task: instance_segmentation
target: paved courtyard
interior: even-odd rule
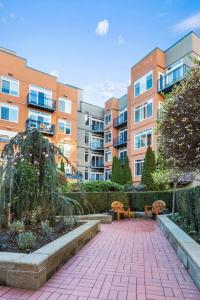
[[[41,300],[45,299],[54,300],[85,300],[108,299],[113,300],[117,299],[124,300],[148,300],[196,299],[200,300],[200,293],[195,286],[172,248],[159,229],[155,221],[149,220],[135,219],[137,220],[115,222],[111,225],[102,225],[102,231],[92,240],[67,263],[38,291],[33,291],[4,287],[0,287],[0,299],[20,299]]]

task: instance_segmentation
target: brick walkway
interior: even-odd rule
[[[18,299],[41,300],[45,299],[54,300],[92,300],[101,299],[140,300],[147,299],[152,300],[193,299],[200,300],[200,294],[168,242],[162,234],[154,221],[135,219],[137,220],[115,222],[111,225],[102,225],[102,231],[92,240],[75,256],[58,271],[40,290],[36,292],[18,289],[14,289],[5,287],[0,288],[0,299]]]

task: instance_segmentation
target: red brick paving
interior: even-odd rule
[[[41,300],[47,299],[52,300],[95,300],[99,299],[120,300],[175,300],[181,299],[196,300],[200,300],[200,293],[195,286],[190,277],[178,258],[170,245],[159,229],[155,221],[148,220],[136,219],[137,220],[115,222],[111,224],[102,225],[102,231],[92,240],[67,263],[38,291],[32,291],[2,287],[0,289],[0,299],[18,299]]]

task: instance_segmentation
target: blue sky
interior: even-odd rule
[[[0,45],[13,50],[20,56],[27,58],[28,65],[40,70],[58,75],[59,81],[69,83],[84,89],[84,100],[96,104],[103,105],[104,101],[112,96],[119,96],[125,93],[130,79],[130,68],[134,64],[151,50],[157,46],[164,50],[188,32],[194,30],[200,34],[200,0],[157,0],[153,1],[145,0],[136,1],[132,0],[6,0],[0,0]]]

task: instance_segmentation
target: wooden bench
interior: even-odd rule
[[[151,211],[153,217],[154,215],[156,216],[160,213],[161,213],[166,209],[166,205],[164,201],[160,200],[155,201],[152,205],[153,206],[147,205],[144,206],[145,217],[147,217],[149,211],[150,213]]]
[[[119,222],[120,218],[120,214],[124,215],[122,216],[127,216],[130,220],[131,214],[130,207],[126,206],[124,206],[122,202],[118,201],[113,201],[115,202],[112,202],[111,206],[113,210],[117,215],[117,219]]]

